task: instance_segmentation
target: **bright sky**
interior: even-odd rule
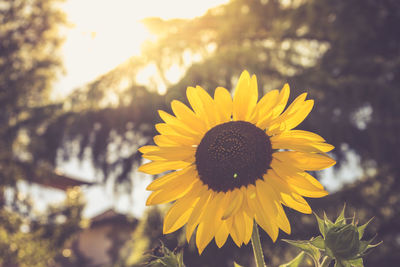
[[[54,96],[65,96],[75,88],[86,83],[107,72],[134,55],[138,55],[143,41],[151,36],[145,27],[139,21],[147,17],[160,17],[164,19],[179,18],[191,18],[202,15],[210,8],[229,2],[227,0],[114,0],[66,0],[63,6],[65,12],[72,27],[65,30],[66,41],[63,47],[63,59],[66,71],[66,75],[60,79],[55,88]]]
[[[160,17],[164,19],[179,18],[192,18],[203,15],[210,8],[229,2],[227,0],[113,0],[68,0],[62,5],[72,27],[66,29],[64,35],[66,39],[62,51],[66,75],[60,78],[55,87],[54,97],[60,97],[65,96],[77,87],[82,85],[111,70],[132,56],[140,54],[140,47],[142,42],[151,36],[147,30],[139,21],[147,17]],[[145,188],[149,182],[150,177],[142,177],[137,174],[131,196],[120,196],[118,200],[110,188],[103,186],[96,186],[84,189],[87,205],[83,215],[91,217],[111,207],[123,212],[130,213],[139,217],[145,208],[146,193]],[[85,180],[93,180],[95,174],[89,162],[80,163],[75,159],[58,167],[70,176]],[[47,207],[45,203],[54,202],[64,198],[64,193],[51,190],[44,194],[42,190],[32,189],[31,193],[42,201],[36,201],[43,204],[38,209],[43,210]],[[130,200],[133,200],[133,208]]]

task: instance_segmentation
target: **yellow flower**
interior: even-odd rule
[[[326,153],[334,148],[320,136],[311,132],[300,130],[292,130],[306,118],[313,106],[313,100],[306,100],[306,93],[299,95],[284,112],[288,100],[290,88],[286,83],[281,91],[275,90],[269,92],[258,101],[257,78],[244,71],[240,77],[232,99],[231,95],[226,89],[219,87],[215,90],[214,99],[201,87],[188,87],[186,94],[192,109],[177,100],[172,101],[171,106],[175,116],[160,110],[159,114],[165,123],[156,124],[156,129],[161,134],[154,137],[155,146],[144,146],[140,148],[144,158],[153,161],[140,166],[139,171],[154,175],[169,171],[170,172],[152,182],[146,189],[152,192],[147,201],[147,205],[155,205],[175,201],[165,216],[163,230],[164,234],[173,232],[186,225],[186,235],[188,242],[197,226],[196,244],[200,254],[214,237],[218,247],[222,247],[229,235],[238,246],[248,243],[252,234],[254,221],[266,231],[273,241],[277,240],[279,228],[290,235],[291,227],[281,204],[303,213],[312,213],[311,208],[303,197],[322,197],[328,194],[317,180],[305,171],[314,171],[328,168],[336,163]]]

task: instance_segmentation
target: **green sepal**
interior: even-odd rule
[[[356,258],[358,259],[348,260],[338,260],[335,262],[335,266],[350,267],[364,267],[362,258]]]
[[[359,251],[360,257],[362,257],[370,253],[372,251],[367,251],[368,249],[377,247],[378,246],[384,242],[382,241],[381,241],[375,244],[371,244],[372,242],[375,238],[375,235],[374,237],[367,241],[360,241],[360,247]]]
[[[356,224],[355,220],[356,216],[355,212],[354,212],[352,220],[352,223],[350,224],[356,225]]]
[[[365,266],[363,264],[363,259],[361,258],[356,258],[358,259],[350,260],[346,261],[346,264],[350,264],[347,266],[352,267],[361,267]]]
[[[292,240],[282,239],[282,241],[284,241],[300,249],[308,254],[313,258],[318,261],[319,260],[321,255],[319,249],[313,245],[311,243],[309,240]]]
[[[328,218],[325,212],[324,213],[324,222],[326,227],[324,228],[328,228],[328,229],[332,227],[333,225],[334,227],[334,223],[328,219]]]
[[[303,251],[299,253],[294,259],[287,263],[280,265],[278,266],[281,267],[299,267],[303,260],[305,256],[305,252]]]
[[[361,241],[362,236],[363,237],[365,229],[368,225],[373,219],[372,217],[368,222],[360,226],[358,226],[359,237]]]
[[[382,244],[383,242],[384,241],[380,241],[379,243],[371,245],[370,243],[367,247],[367,249],[374,248]]]
[[[161,242],[161,251],[163,255],[162,257],[155,256],[153,255],[149,255],[153,258],[155,258],[156,259],[152,261],[146,266],[155,267],[183,267],[185,266],[183,260],[183,252],[181,252],[175,253],[171,251]]]
[[[316,237],[311,239],[310,242],[313,246],[317,247],[318,249],[325,250],[325,244],[324,240],[322,236],[318,236]]]
[[[315,217],[316,217],[320,233],[321,233],[324,238],[325,238],[326,231],[325,224],[324,220],[323,220],[315,213],[314,212]]]
[[[344,216],[346,205],[345,203],[344,206],[340,214],[335,221],[335,223],[333,224],[338,225],[342,225],[346,224],[346,221]]]

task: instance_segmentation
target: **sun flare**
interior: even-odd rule
[[[150,0],[146,1],[126,0],[117,0],[113,1],[103,0],[67,0],[62,7],[71,26],[65,30],[66,40],[62,50],[64,64],[66,71],[66,76],[61,78],[56,87],[55,97],[61,97],[67,95],[75,88],[93,80],[100,75],[111,70],[132,56],[140,54],[141,44],[152,36],[140,21],[147,17],[159,17],[163,19],[182,18],[192,18],[202,15],[210,8],[228,2],[227,0],[207,0],[203,1],[189,0],[185,1],[175,0]],[[175,79],[176,74],[173,74],[171,78]]]

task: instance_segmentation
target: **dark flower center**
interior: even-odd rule
[[[211,189],[218,192],[222,191],[225,192],[251,184],[255,184],[256,179],[261,179],[270,166],[272,158],[272,149],[270,140],[267,134],[262,130],[249,122],[241,121],[233,121],[218,125],[208,131],[202,139],[196,151],[196,166],[200,179]]]

